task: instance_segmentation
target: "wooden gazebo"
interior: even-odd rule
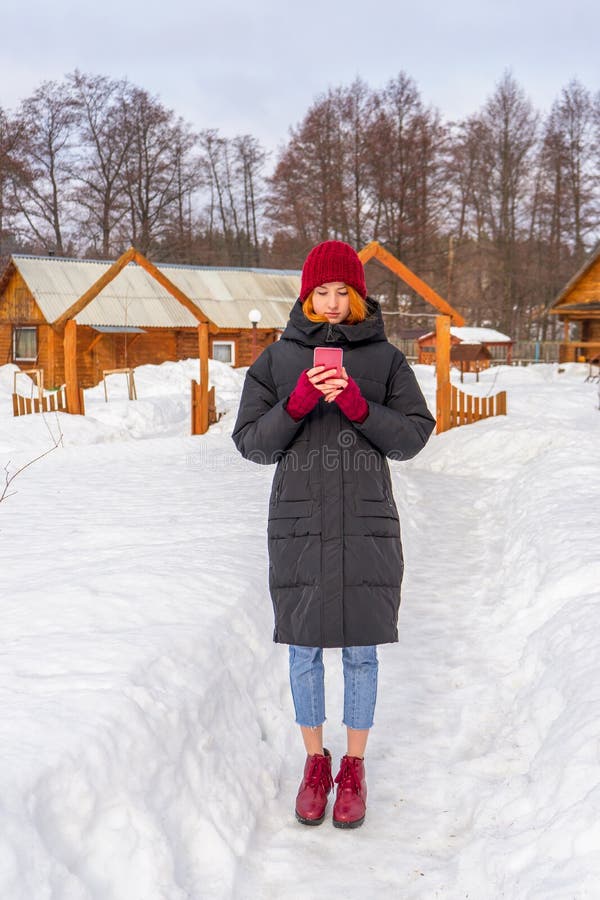
[[[451,325],[464,326],[464,318],[443,298],[391,253],[381,246],[376,240],[363,247],[358,254],[364,264],[372,259],[376,259],[411,287],[425,300],[437,310],[435,335],[436,393],[436,429],[438,433],[463,424],[469,424],[483,418],[506,413],[506,392],[502,391],[485,398],[475,397],[457,389],[450,381],[451,336],[450,331]],[[478,359],[483,362],[482,356]]]
[[[208,428],[208,380],[209,376],[208,355],[208,342],[209,320],[201,310],[165,275],[135,248],[131,247],[113,264],[109,267],[85,293],[53,322],[55,333],[63,332],[66,394],[66,411],[73,414],[83,414],[82,393],[79,387],[77,349],[77,324],[75,318],[121,271],[124,267],[133,262],[140,266],[197,319],[200,371],[199,433],[204,433]],[[53,346],[48,353],[53,353]]]

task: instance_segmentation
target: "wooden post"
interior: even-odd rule
[[[208,322],[202,322],[198,324],[200,370],[200,434],[205,433],[208,429],[209,424],[208,419],[208,396],[209,364],[208,360],[209,352],[209,345]]]
[[[73,414],[81,414],[80,393],[77,369],[77,325],[74,319],[68,319],[65,326],[64,339],[65,379],[66,383],[67,405],[67,412]]]
[[[437,425],[436,432],[440,433],[450,428],[450,391],[444,387],[450,384],[450,316],[444,315],[437,315],[436,320],[436,399]]]
[[[199,383],[194,379],[192,379],[191,384],[191,435],[201,434],[201,426],[200,395],[200,390]]]
[[[46,328],[47,342],[47,376],[50,387],[55,387],[55,377],[56,361],[55,342],[56,334],[55,330],[50,323]]]

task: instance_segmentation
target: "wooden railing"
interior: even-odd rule
[[[470,423],[492,416],[506,414],[506,391],[501,391],[493,395],[484,397],[467,394],[449,382],[440,385],[438,397],[440,404],[439,414],[446,425],[446,429]],[[444,418],[444,410],[448,411]]]
[[[41,412],[58,411],[63,412],[67,412],[66,386],[62,385],[58,390],[52,393],[40,397],[28,397],[20,395],[16,393],[12,393],[13,407],[13,415],[17,416]],[[81,414],[84,414],[84,402],[83,389],[79,387]]]

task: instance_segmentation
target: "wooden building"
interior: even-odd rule
[[[102,379],[103,370],[198,357],[198,318],[142,266],[130,261],[73,319],[77,324],[77,366],[80,387],[91,387]],[[64,315],[111,267],[111,262],[13,255],[0,278],[0,364],[13,363],[23,369],[43,368],[46,389],[65,383]],[[209,356],[236,366],[250,365],[254,354],[278,339],[300,290],[300,272],[287,270],[207,267],[164,264],[155,268],[209,321]],[[261,320],[254,330],[248,315],[252,309],[260,310]]]
[[[489,350],[481,344],[469,344],[459,342],[451,345],[450,350],[450,362],[458,365],[461,373],[461,382],[464,382],[464,373],[467,372],[475,371],[477,382],[479,379],[479,372],[483,369],[489,367],[491,359],[491,354]]]
[[[459,345],[472,345],[485,348],[488,354],[472,353],[462,354],[462,360],[461,371],[479,371],[490,366],[492,359],[504,361],[507,365],[511,363],[513,342],[510,337],[490,328],[463,326],[450,326],[451,359],[458,361],[460,356],[452,357],[452,348]],[[418,349],[418,363],[434,364],[436,360],[436,331],[431,331],[417,339]]]
[[[600,243],[583,265],[569,281],[548,308],[548,314],[559,315],[559,320],[564,323],[563,340],[559,348],[559,362],[573,362],[580,361],[589,362],[600,353]]]

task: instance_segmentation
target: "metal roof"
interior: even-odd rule
[[[245,269],[180,266],[167,264],[157,267],[220,328],[251,328],[247,313],[253,308],[260,309],[262,317],[259,324],[261,328],[283,328],[287,323],[290,311],[300,292],[300,272],[257,269]]]
[[[164,265],[157,267],[221,329],[251,328],[247,313],[253,308],[261,310],[260,328],[283,328],[287,322],[290,310],[298,296],[300,287],[300,272],[276,270]],[[80,324],[106,326],[172,327],[195,327],[199,323],[196,317],[142,268],[130,263],[74,318]],[[91,287],[110,266],[111,262],[14,255],[11,260],[28,286],[47,321],[53,322]]]

